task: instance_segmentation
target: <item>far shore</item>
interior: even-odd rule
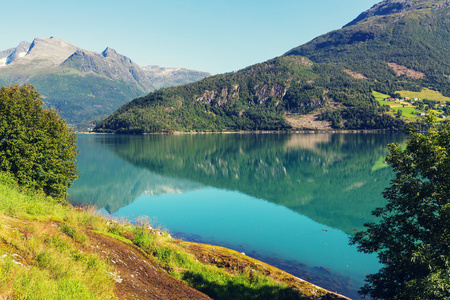
[[[209,131],[173,132],[142,133],[137,134],[123,133],[104,133],[89,131],[77,131],[74,133],[81,134],[104,134],[113,135],[117,134],[130,135],[190,135],[213,134],[294,134],[311,134],[334,133],[392,133],[396,132],[400,133],[405,131],[383,130],[366,130],[362,129],[358,130],[306,130],[297,130],[275,131],[214,131]]]

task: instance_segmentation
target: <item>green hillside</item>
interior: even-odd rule
[[[357,124],[356,119],[352,123],[335,125],[348,128],[354,128],[361,126],[368,129],[377,128],[395,128],[403,126],[401,122],[385,114],[378,114],[381,110],[371,93],[372,87],[389,88],[382,83],[376,83],[351,77],[341,66],[333,64],[318,64],[298,55],[278,58],[252,66],[237,72],[214,76],[188,85],[160,90],[126,104],[97,126],[94,131],[130,133],[192,131],[286,130],[294,127],[285,118],[286,113],[302,115],[312,112],[320,108],[334,110],[341,105],[351,107],[365,116],[364,124]]]
[[[391,81],[398,78],[440,91],[445,95],[450,96],[449,79],[447,75],[450,74],[450,46],[448,16],[450,5],[448,1],[436,0],[425,0],[411,1],[389,0],[381,2],[362,14],[342,29],[320,36],[308,43],[288,51],[285,55],[300,55],[305,56],[316,62],[330,62],[347,66],[353,71],[360,73],[369,79],[381,81]],[[421,89],[413,89],[418,93]],[[384,92],[394,92],[390,90]]]
[[[449,74],[450,66],[448,59],[450,52],[450,28],[447,17],[450,12],[449,1],[427,0],[386,0],[374,6],[343,28],[321,36],[306,44],[288,51],[285,55],[237,72],[215,76],[186,86],[161,90],[138,99],[122,107],[96,127],[94,131],[133,133],[187,131],[259,130],[315,129],[313,124],[308,126],[303,115],[310,115],[310,124],[319,121],[329,122],[330,128],[349,129],[378,129],[401,130],[408,119],[394,115],[389,107],[380,105],[373,95],[373,91],[394,96],[397,91],[419,92],[425,88],[440,92],[445,96],[450,96]]]
[[[88,126],[98,115],[101,119],[128,101],[132,99],[140,96],[144,93],[125,81],[113,81],[109,79],[96,76],[93,74],[81,76],[75,74],[62,76],[58,74],[50,74],[40,74],[33,77],[33,84],[36,88],[40,92],[46,107],[52,107],[58,110],[60,116],[66,120],[68,124],[74,127]],[[0,85],[9,85],[18,80],[0,80]]]

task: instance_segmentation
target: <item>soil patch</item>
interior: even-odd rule
[[[367,77],[362,74],[346,69],[345,68],[344,72],[356,79],[368,79]]]
[[[404,66],[393,63],[387,63],[394,71],[395,72],[397,76],[405,75],[408,77],[415,79],[420,79],[426,76],[425,75],[425,74],[421,72],[410,69]]]
[[[332,125],[331,127],[331,122],[327,121],[323,121],[318,119],[319,115],[323,113],[326,110],[337,110],[343,104],[331,101],[330,101],[325,104],[325,106],[310,113],[305,115],[303,114],[286,113],[285,117],[287,121],[292,127],[295,130],[309,130],[328,131],[333,130]]]
[[[91,232],[86,232],[93,246],[91,247],[92,251],[107,259],[116,269],[117,273],[112,275],[116,281],[115,294],[120,299],[205,299],[212,299],[181,281],[172,277],[164,270],[155,263],[152,258],[147,255],[137,247],[103,235]]]

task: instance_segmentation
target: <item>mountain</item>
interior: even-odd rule
[[[31,44],[27,42],[22,42],[15,48],[11,48],[7,50],[3,51],[0,52],[0,67],[7,65],[21,57],[25,56],[30,48]]]
[[[387,0],[376,5],[361,14],[354,20],[339,30],[320,36],[308,43],[288,51],[285,55],[300,55],[305,56],[316,62],[329,62],[343,64],[371,79],[389,78],[392,73],[398,75],[401,67],[411,70],[409,78],[421,79],[448,94],[449,90],[444,85],[450,73],[450,36],[449,32],[450,26],[448,15],[450,11],[450,2],[441,0]]]
[[[196,77],[187,71],[183,74],[179,74],[176,70],[161,68],[161,73],[156,76],[149,74],[130,59],[120,54],[108,47],[101,53],[88,51],[57,38],[36,38],[32,43],[22,42],[17,47],[0,52],[0,85],[21,84],[33,84],[41,94],[45,106],[55,108],[70,125],[80,128],[103,118],[125,103],[132,99],[146,94],[158,88],[151,81],[164,81],[167,86],[191,82],[209,75],[209,73],[191,71],[195,74],[201,74]]]
[[[197,81],[209,76],[211,75],[206,72],[191,70],[183,68],[167,67],[162,67],[153,65],[141,67],[145,73],[150,79],[153,86],[158,89],[173,86],[181,85]]]
[[[134,82],[137,88],[146,91],[153,90],[154,88],[149,79],[140,67],[128,58],[122,55],[118,54],[115,50],[108,47],[100,54],[79,49],[75,52],[61,64],[61,67],[77,70],[84,73],[89,73],[116,80],[123,80],[127,82]]]
[[[395,117],[388,105],[381,106],[374,96],[374,91],[395,96],[401,91],[419,92],[424,88],[435,90],[450,97],[450,25],[449,21],[450,5],[448,0],[385,0],[366,11],[342,28],[318,37],[310,42],[290,50],[280,57],[247,68],[237,72],[213,76],[186,86],[166,89],[137,99],[122,107],[100,123],[94,130],[101,132],[118,132],[129,133],[185,131],[262,130],[297,129],[378,129],[401,130],[406,122],[399,115]]]
[[[20,43],[12,55],[9,56],[6,66],[7,71],[12,69],[16,70],[20,67],[27,69],[40,69],[48,67],[53,67],[58,65],[65,61],[71,54],[79,48],[73,45],[56,38],[44,39],[40,39],[36,38],[31,44],[27,50],[28,43],[24,42]]]

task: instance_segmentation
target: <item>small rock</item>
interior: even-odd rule
[[[109,219],[106,223],[106,225],[110,226],[118,224],[117,221],[113,220],[114,219]]]
[[[122,283],[123,281],[123,279],[118,275],[114,273],[110,272],[109,272],[111,276],[112,276],[116,283]]]

